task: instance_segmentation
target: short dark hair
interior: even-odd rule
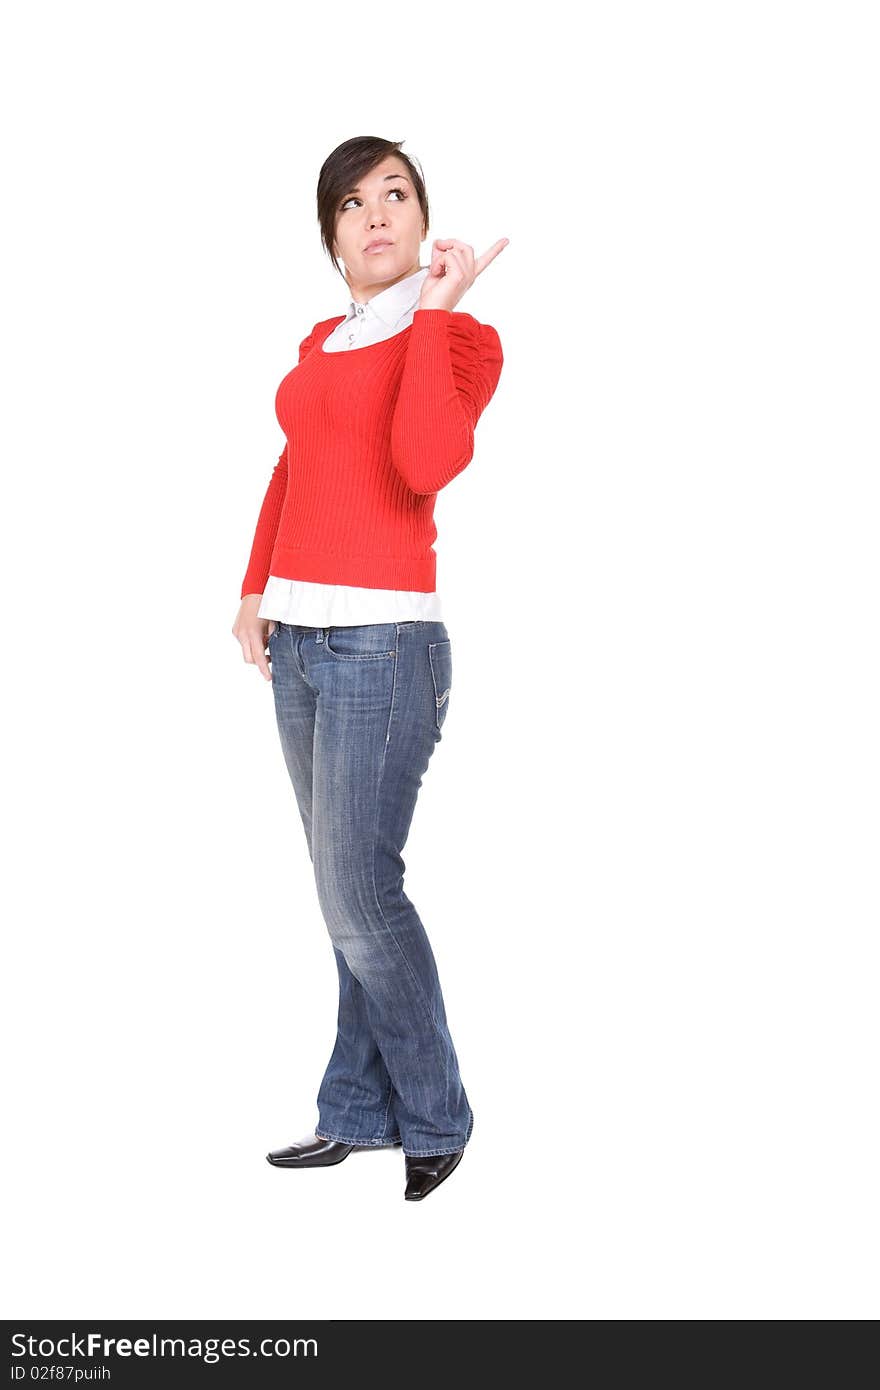
[[[322,244],[341,276],[345,278],[338,261],[333,252],[337,218],[342,200],[353,187],[357,187],[361,178],[389,155],[396,155],[408,169],[423,215],[426,236],[429,225],[429,208],[423,175],[416,161],[400,151],[403,141],[390,141],[375,137],[354,137],[337,146],[323,163],[319,174],[317,190],[317,206]]]

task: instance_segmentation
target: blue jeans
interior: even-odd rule
[[[279,737],[304,827],[322,912],[335,954],[340,989],[336,1041],[318,1092],[317,1137],[358,1145],[381,1146],[400,1141],[407,1155],[440,1155],[463,1149],[474,1124],[448,1025],[434,955],[418,913],[403,889],[404,862],[402,856],[422,779],[446,718],[452,674],[451,644],[444,622],[419,620],[322,628],[279,622],[268,643]]]

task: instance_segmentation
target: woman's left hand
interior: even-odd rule
[[[451,311],[473,284],[476,278],[509,243],[509,238],[502,238],[475,260],[473,247],[457,239],[436,239],[432,244],[432,254],[429,272],[422,283],[418,309],[446,309]]]

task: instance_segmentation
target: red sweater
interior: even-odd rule
[[[322,343],[345,315],[318,322],[300,345],[298,365],[283,378],[276,395],[276,415],[288,441],[271,475],[259,515],[241,595],[263,593],[269,575],[322,583],[435,592],[436,557],[432,544],[437,534],[433,516],[435,494],[465,468],[474,455],[474,427],[497,387],[503,360],[498,332],[467,314],[443,309],[416,309],[411,324],[389,338],[358,349],[323,352]]]

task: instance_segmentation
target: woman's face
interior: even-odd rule
[[[418,269],[420,246],[425,234],[422,212],[416,192],[402,162],[394,156],[389,156],[362,177],[357,189],[351,190],[341,198],[337,214],[334,250],[337,257],[344,263],[348,285],[355,299],[365,300]],[[379,241],[385,244],[373,250],[367,249],[370,243]]]

